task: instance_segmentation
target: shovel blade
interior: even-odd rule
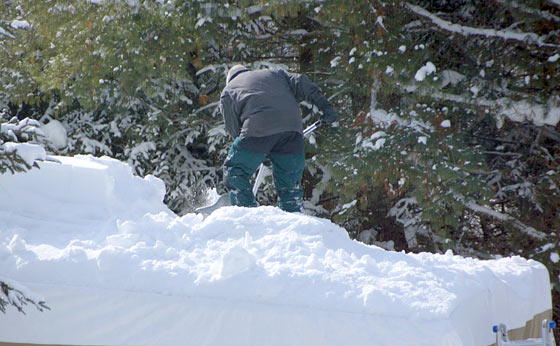
[[[224,206],[230,206],[229,194],[224,194],[219,197],[213,204],[208,206],[202,207],[195,209],[195,212],[207,215],[211,214],[214,211]]]

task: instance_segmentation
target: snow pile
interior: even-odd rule
[[[57,120],[52,120],[47,124],[42,126],[41,128],[45,136],[56,149],[60,150],[66,147],[68,139],[67,138],[67,132],[63,125]]]
[[[415,76],[415,80],[420,82],[424,80],[427,76],[432,74],[436,72],[436,68],[434,64],[430,62],[427,62],[425,66],[421,67],[416,73]]]
[[[23,284],[44,297],[51,310],[42,313],[28,309],[25,316],[12,309],[0,319],[0,341],[89,344],[150,345],[344,345],[480,345],[493,343],[492,325],[503,321],[510,329],[524,326],[526,321],[551,307],[550,290],[547,270],[539,263],[517,257],[483,261],[455,256],[450,252],[443,255],[394,253],[350,240],[346,231],[326,220],[299,214],[289,214],[272,207],[248,208],[224,207],[206,218],[193,214],[177,217],[162,204],[165,188],[160,179],[134,177],[127,165],[112,159],[80,156],[74,158],[57,157],[61,163],[40,162],[41,169],[14,175],[0,175],[0,275]]]

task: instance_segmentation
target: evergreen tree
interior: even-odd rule
[[[441,251],[452,248],[456,253],[487,258],[494,254],[511,255],[518,254],[537,259],[549,267],[558,300],[558,221],[559,142],[557,134],[560,108],[558,58],[560,21],[557,15],[559,9],[552,3],[523,5],[507,1],[483,2],[468,1],[446,2],[379,1],[336,6],[329,18],[343,17],[347,36],[346,50],[339,50],[331,64],[344,79],[352,81],[349,114],[337,141],[328,141],[329,150],[322,160],[329,160],[332,178],[326,183],[327,191],[339,196],[339,202],[331,210],[333,219],[342,224],[356,237],[399,249]]]
[[[15,1],[3,5],[11,9],[18,9],[31,24],[29,29],[18,34],[17,38],[2,41],[3,80],[0,87],[0,94],[7,95],[11,114],[18,117],[31,116],[45,123],[59,119],[68,132],[69,145],[58,153],[66,154],[87,153],[97,155],[108,155],[129,162],[140,175],[155,173],[164,179],[168,188],[167,200],[172,208],[178,212],[189,210],[197,203],[196,186],[201,185],[206,176],[212,176],[214,171],[190,149],[206,131],[205,112],[201,115],[194,112],[205,99],[196,80],[197,49],[204,49],[196,35],[192,10],[198,7],[198,3],[185,2],[180,12],[171,3],[106,1],[102,2],[57,2]]]

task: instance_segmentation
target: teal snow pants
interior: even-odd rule
[[[252,190],[250,178],[267,156],[271,160],[274,182],[279,201],[278,206],[283,210],[290,212],[303,212],[303,191],[301,185],[301,181],[305,164],[303,135],[296,132],[285,132],[279,134],[263,137],[236,138],[231,147],[225,163],[225,184],[229,189],[229,194],[231,205],[250,207],[257,206]]]

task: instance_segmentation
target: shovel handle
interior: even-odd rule
[[[321,126],[322,126],[326,123],[322,120],[319,120],[312,124],[303,131],[303,135],[304,137],[309,134],[311,133]]]

